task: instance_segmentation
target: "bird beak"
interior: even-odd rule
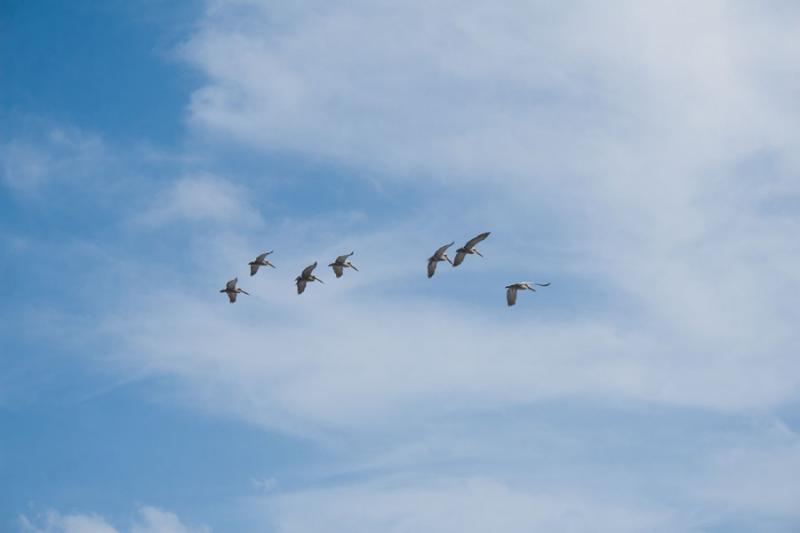
[[[452,266],[453,264],[453,263],[451,259],[445,254],[444,257]]]
[[[268,262],[267,261],[267,265],[273,268],[276,268],[272,263]]]
[[[244,295],[249,295],[249,293],[242,289],[239,289],[241,293],[246,294]]]
[[[319,282],[324,284],[324,282],[320,279],[319,278],[315,278],[315,280]]]
[[[351,262],[350,267],[352,268],[356,271],[359,271]]]
[[[478,255],[481,257],[483,257],[483,256],[477,249],[473,248],[473,251]]]

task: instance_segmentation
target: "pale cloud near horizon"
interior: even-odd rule
[[[48,511],[43,517],[33,518],[24,515],[20,517],[21,533],[168,533],[210,533],[211,529],[206,527],[192,528],[188,527],[181,522],[175,514],[150,506],[142,506],[138,512],[138,520],[127,529],[117,529],[100,516],[93,514],[62,514],[53,510]]]

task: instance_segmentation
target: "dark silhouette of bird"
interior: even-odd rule
[[[428,278],[430,278],[435,274],[437,263],[443,261],[448,261],[452,266],[452,262],[445,252],[448,248],[454,244],[454,241],[450,243],[440,247],[435,252],[428,260],[427,271]]]
[[[313,270],[318,266],[316,261],[311,265],[307,266],[302,272],[295,280],[297,287],[297,293],[302,294],[306,287],[307,282],[312,281],[317,281],[321,283],[325,283],[323,281],[312,274]]]
[[[507,289],[506,293],[507,301],[507,305],[511,306],[515,305],[517,297],[517,290],[528,290],[536,292],[532,285],[535,285],[541,287],[546,287],[550,285],[550,282],[544,284],[528,282],[519,282],[504,287]]]
[[[456,267],[462,263],[467,254],[476,254],[482,257],[484,256],[475,248],[476,244],[487,238],[490,234],[490,232],[486,232],[478,235],[469,240],[463,247],[458,249],[452,265]]]
[[[245,290],[236,287],[237,281],[238,283],[238,278],[234,278],[234,279],[227,282],[225,288],[218,292],[226,293],[228,297],[231,304],[236,302],[237,296],[240,293],[247,295],[250,295]]]
[[[359,270],[347,259],[355,253],[353,251],[349,254],[338,256],[334,262],[327,266],[332,267],[337,279],[343,275],[344,268],[351,268],[356,271]]]
[[[269,266],[275,269],[275,267],[266,257],[274,251],[269,251],[261,254],[257,256],[255,260],[249,262],[250,268],[250,275],[252,276],[256,274],[260,266]]]

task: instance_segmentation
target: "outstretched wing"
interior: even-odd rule
[[[466,255],[466,252],[459,250],[461,251],[458,251],[453,261],[453,266],[459,266],[463,261]]]
[[[507,289],[506,298],[507,296],[507,306],[511,306],[515,305],[517,296],[517,288],[514,286],[509,286]]]
[[[235,291],[238,278],[234,278],[226,283],[226,291]]]
[[[237,293],[235,292],[228,292],[226,293],[229,298],[229,300],[231,304],[236,302],[237,297]]]
[[[272,252],[266,252],[257,256],[257,257],[255,261],[259,263],[262,263],[266,256],[270,254]]]
[[[301,276],[303,278],[309,278],[316,267],[318,265],[317,264],[316,260],[313,264],[308,266],[302,271]]]
[[[439,248],[438,248],[434,254],[434,257],[439,258],[443,255],[448,248],[454,244],[454,241]]]
[[[545,287],[550,286],[551,283],[549,282],[543,284],[537,283],[534,284],[541,287]]]
[[[340,278],[343,274],[343,268],[341,265],[337,264],[333,264],[332,268],[337,278]]]
[[[490,232],[486,232],[478,235],[469,240],[465,245],[464,248],[468,249],[472,249],[476,244],[482,241],[487,238],[490,234]]]
[[[250,264],[250,275],[252,276],[256,274],[259,268],[259,264],[255,262],[251,263]]]
[[[297,293],[301,295],[304,291],[306,287],[306,281],[302,279],[298,279],[296,282],[297,288]]]
[[[348,258],[354,254],[354,251],[350,253],[345,255],[338,256],[334,263],[343,264],[344,264],[347,259]]]
[[[430,260],[428,261],[427,272],[428,278],[431,278],[434,274],[436,270],[437,263],[438,262],[434,260]]]

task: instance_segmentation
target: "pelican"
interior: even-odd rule
[[[519,290],[526,290],[537,291],[533,288],[533,284],[540,287],[546,287],[550,285],[550,282],[542,284],[538,283],[526,282],[519,282],[504,287],[507,289],[506,293],[508,306],[512,306],[516,304],[517,292]]]
[[[490,232],[486,232],[478,235],[469,240],[463,247],[458,249],[452,265],[457,268],[462,262],[467,254],[476,254],[482,257],[484,256],[475,248],[476,244],[487,238],[490,234]]]
[[[250,267],[250,275],[252,276],[256,274],[260,266],[269,266],[275,269],[275,267],[266,257],[274,251],[269,251],[261,254],[257,256],[254,260],[249,263]]]
[[[246,295],[250,295],[245,290],[236,287],[237,282],[239,278],[235,278],[227,282],[225,288],[218,292],[226,293],[228,297],[231,304],[236,302],[238,292]]]
[[[297,293],[302,294],[306,287],[307,282],[312,281],[319,281],[320,283],[324,283],[323,281],[312,274],[313,270],[318,266],[316,261],[311,265],[307,266],[302,272],[295,280],[297,287]]]
[[[338,256],[334,262],[328,265],[332,268],[336,276],[336,278],[340,278],[343,274],[343,268],[351,268],[356,271],[359,270],[347,259],[355,253],[351,252],[352,253],[346,255]]]
[[[448,248],[454,244],[454,241],[450,243],[440,247],[428,260],[427,273],[429,279],[433,276],[436,270],[437,263],[445,260],[452,265],[452,262],[445,252]]]

